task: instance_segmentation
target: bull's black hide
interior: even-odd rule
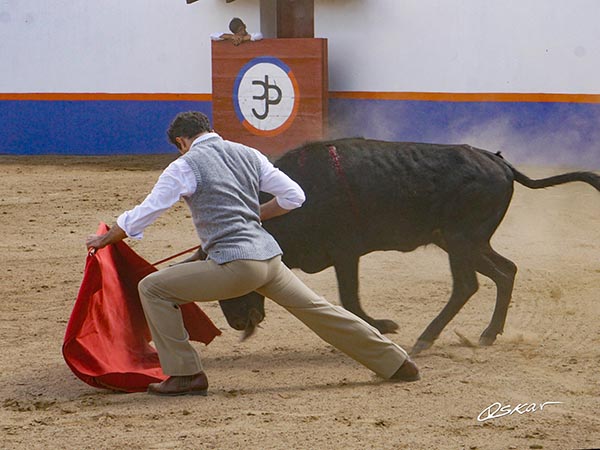
[[[344,139],[309,144],[284,154],[275,164],[304,188],[307,199],[302,207],[283,216],[267,221],[262,225],[277,239],[284,251],[283,260],[290,267],[313,273],[334,265],[338,281],[340,299],[343,306],[385,333],[394,331],[398,326],[392,321],[373,319],[362,309],[359,299],[358,261],[361,256],[373,251],[388,250],[410,251],[427,244],[436,244],[448,253],[453,282],[453,289],[448,303],[419,337],[413,349],[413,354],[430,347],[447,324],[478,289],[477,272],[491,278],[497,286],[496,306],[490,323],[480,336],[480,345],[490,345],[503,330],[517,269],[514,263],[494,251],[490,245],[490,239],[505,215],[511,199],[514,181],[535,189],[575,181],[585,181],[600,191],[600,177],[590,172],[574,172],[540,180],[532,180],[516,170],[499,155],[465,145],[440,145],[416,143],[387,142],[359,139]],[[264,318],[264,298],[253,292],[245,297],[221,302],[221,306],[230,325],[237,329],[245,329],[249,335],[256,324]]]

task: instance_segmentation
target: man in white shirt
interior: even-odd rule
[[[236,17],[231,20],[229,24],[230,33],[214,33],[210,35],[211,40],[230,40],[236,46],[249,41],[257,41],[263,39],[263,35],[259,32],[253,33],[248,33],[245,24],[241,19]]]
[[[347,310],[331,304],[304,285],[281,261],[281,249],[275,240],[262,226],[262,221],[284,214],[302,205],[306,197],[300,186],[276,168],[257,150],[234,142],[226,141],[212,131],[207,116],[198,112],[179,113],[170,125],[168,136],[183,155],[164,170],[151,192],[141,204],[120,215],[108,234],[88,236],[86,243],[87,249],[98,249],[128,237],[141,239],[145,228],[182,197],[188,204],[197,233],[207,258],[168,267],[149,275],[140,282],[138,288],[142,304],[163,371],[170,378],[148,386],[148,393],[163,395],[207,395],[208,383],[199,356],[190,344],[178,305],[189,302],[225,300],[256,291],[273,300],[294,315],[323,339],[384,378],[406,381],[419,380],[418,369],[403,349],[382,335],[377,330]],[[271,193],[274,198],[263,204],[259,204],[259,191]]]

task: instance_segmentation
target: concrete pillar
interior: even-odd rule
[[[260,0],[260,30],[265,38],[277,38],[277,0]]]

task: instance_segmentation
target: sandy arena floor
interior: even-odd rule
[[[242,343],[237,332],[228,328],[217,304],[202,306],[224,333],[207,347],[198,344],[212,386],[208,398],[163,398],[139,394],[120,394],[93,388],[76,379],[64,362],[60,350],[66,325],[80,284],[86,255],[83,240],[102,220],[111,224],[119,213],[142,200],[172,155],[107,158],[45,157],[0,157],[0,263],[2,267],[0,314],[0,449],[292,449],[560,449],[600,447],[600,335],[598,323],[600,316],[600,193],[581,183],[535,191],[517,186],[511,209],[492,242],[498,251],[516,262],[520,269],[504,335],[490,349],[472,346],[490,319],[496,292],[490,281],[480,276],[481,288],[440,337],[435,346],[416,358],[424,379],[407,385],[383,382],[361,366],[325,344],[278,306],[267,302],[267,319],[255,337]],[[391,252],[370,254],[361,261],[361,291],[364,308],[376,317],[397,320],[401,332],[390,337],[407,349],[444,305],[450,292],[450,276],[445,254],[433,247],[406,254]],[[148,230],[143,241],[128,243],[151,263],[197,244],[186,206],[181,202]],[[537,411],[478,422],[477,416],[495,401],[513,407],[524,403],[561,402]],[[309,285],[335,303],[338,299],[333,270],[314,275],[299,274]],[[555,169],[523,168],[531,176],[551,175]]]

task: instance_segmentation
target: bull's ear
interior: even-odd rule
[[[249,318],[248,323],[242,334],[241,339],[242,342],[254,335],[260,323],[264,319],[260,315],[258,311],[252,308],[249,313]]]

